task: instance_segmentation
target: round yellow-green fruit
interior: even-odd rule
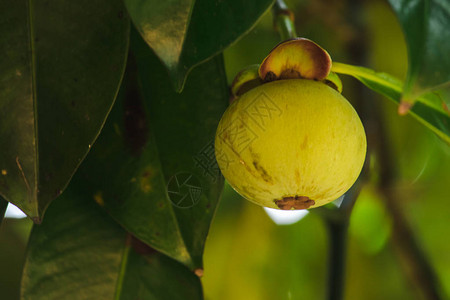
[[[355,182],[361,171],[366,156],[366,138],[363,126],[354,108],[340,93],[323,83],[311,80],[293,79],[269,82],[252,89],[239,97],[227,108],[218,126],[215,139],[215,153],[218,164],[225,178],[234,189],[246,199],[265,207],[285,209],[302,209],[320,206],[335,200],[345,193]]]

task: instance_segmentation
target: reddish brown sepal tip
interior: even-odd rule
[[[194,272],[199,278],[203,277],[204,271],[202,268],[198,268],[194,270]]]
[[[402,101],[398,107],[398,114],[401,115],[405,115],[409,112],[413,105],[412,103],[408,102]]]

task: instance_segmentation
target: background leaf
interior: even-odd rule
[[[441,139],[450,144],[450,115],[444,108],[443,103],[437,94],[425,94],[418,98],[418,103],[408,112],[419,121],[438,135]],[[332,71],[341,74],[351,75],[360,81],[369,88],[383,95],[399,104],[402,96],[402,85],[400,81],[390,75],[383,73],[377,73],[370,69],[362,67],[353,66],[335,62],[333,62]]]
[[[228,46],[250,30],[256,23],[262,15],[272,4],[274,0],[251,0],[247,1],[229,0],[224,1],[218,0],[201,0],[193,1],[185,0],[159,1],[125,0],[125,4],[136,27],[146,42],[152,48],[168,69],[172,80],[177,90],[181,90],[185,81],[186,76],[192,67],[221,52]]]
[[[171,89],[170,82],[164,67],[136,33],[133,48],[138,63],[139,75],[133,58],[130,57],[125,81],[120,96],[96,145],[80,170],[84,176],[89,187],[89,191],[86,197],[94,198],[122,225],[135,236],[159,251],[186,264],[193,269],[202,267],[202,255],[205,241],[212,218],[223,187],[223,179],[220,174],[214,157],[213,144],[217,124],[228,103],[228,93],[221,55],[197,67],[187,81],[184,91],[180,95]],[[186,174],[192,177],[195,186],[199,187],[198,195],[185,199],[194,199],[196,203],[179,204],[173,193],[177,188],[168,184],[176,184],[175,177],[181,182]]]
[[[123,283],[122,292],[120,295],[120,300],[124,300],[128,299],[132,300],[139,299],[162,300],[183,300],[187,299],[198,300],[203,299],[203,293],[201,283],[199,279],[194,273],[178,262],[154,250],[149,253],[140,254],[136,251],[131,250],[129,254],[127,267]]]
[[[22,271],[24,264],[28,237],[31,231],[32,223],[30,219],[25,219],[5,218],[0,227],[0,283],[1,299],[16,300],[20,299],[20,283],[22,275]]]
[[[128,47],[129,25],[128,17],[120,0],[70,1],[21,1],[0,1],[0,42],[3,54],[0,58],[1,73],[0,84],[0,195],[22,209],[25,213],[39,222],[49,202],[61,194],[97,136],[114,101],[124,69]]]
[[[167,1],[135,0],[124,0],[125,4],[131,17],[135,25],[145,40],[152,48],[155,52],[166,65],[169,70],[177,70],[191,15],[195,0],[175,0]]]
[[[35,225],[30,236],[29,245],[22,281],[22,299],[156,299],[202,299],[202,289],[198,277],[181,264],[163,255],[135,240],[111,219],[92,199],[84,197],[83,181],[78,178],[71,185],[65,194],[51,206],[42,225]]]
[[[407,0],[389,0],[390,3],[402,26],[408,49],[409,61],[408,75],[405,86],[404,95],[405,99],[411,101],[422,93],[423,93],[450,83],[450,30],[450,2],[446,0],[417,0],[413,1]]]

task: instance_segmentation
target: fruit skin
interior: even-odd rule
[[[270,82],[257,87],[245,93],[232,103],[225,112],[218,126],[215,141],[215,151],[218,164],[224,176],[235,190],[245,198],[260,205],[273,208],[292,209],[312,208],[323,205],[336,199],[345,193],[356,180],[362,168],[366,153],[366,138],[363,126],[356,112],[349,102],[335,90],[323,83],[305,79],[291,79]],[[282,205],[294,202],[300,205]]]

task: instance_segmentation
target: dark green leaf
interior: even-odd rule
[[[132,19],[136,27],[146,41],[160,58],[166,64],[167,68],[173,72],[177,70],[188,28],[191,15],[195,0],[173,0],[169,1],[135,0],[124,0],[125,4]]]
[[[408,49],[409,59],[409,67],[407,80],[405,85],[404,94],[405,100],[410,102],[414,101],[416,97],[423,93],[443,86],[450,83],[450,2],[447,0],[417,0],[413,1],[409,0],[389,0],[389,1],[403,28]]]
[[[128,47],[129,25],[128,17],[120,0],[70,1],[18,1],[0,1],[0,43],[2,51],[0,58],[0,194],[23,210],[28,215],[39,222],[48,204],[62,192],[98,135],[115,98],[123,73]]]
[[[191,0],[158,1],[146,0],[125,0],[125,4],[136,27],[144,39],[164,63],[168,70],[177,90],[181,90],[185,81],[186,76],[192,67],[219,53],[251,29],[262,15],[272,4],[274,0],[250,0],[246,1],[228,0],[199,0],[195,1]]]
[[[5,200],[0,196],[0,226],[4,217],[4,215],[6,211],[7,205],[8,207],[8,202]]]
[[[438,93],[429,93],[418,97],[416,105],[408,112],[414,117],[440,137],[441,139],[450,144],[450,117],[449,112],[445,110],[444,106],[445,102],[441,99]],[[400,103],[402,95],[402,83],[397,79],[385,73],[377,73],[370,69],[333,62],[332,70],[337,73],[349,75],[354,77],[371,89],[383,95],[397,103]]]
[[[26,252],[27,240],[32,227],[32,222],[28,219],[5,218],[0,226],[0,283],[1,299],[10,300],[16,300],[20,299],[20,285],[22,274],[22,270],[24,265]]]
[[[203,295],[201,284],[199,278],[187,268],[178,262],[153,250],[152,252],[146,254],[147,249],[143,251],[136,247],[137,251],[144,255],[140,255],[135,251],[131,250],[129,254],[127,266],[119,299],[124,300],[146,299],[153,300],[183,300],[187,299],[198,300],[203,299]]]
[[[186,264],[192,269],[202,267],[202,255],[206,237],[223,185],[223,179],[218,170],[214,156],[213,140],[218,122],[228,103],[228,93],[221,55],[195,68],[190,76],[182,93],[178,94],[171,89],[169,79],[164,67],[136,33],[134,46],[140,77],[140,85],[133,57],[129,59],[129,66],[121,94],[95,147],[80,170],[85,177],[90,189],[86,197],[94,198],[121,224],[134,235],[159,251]],[[178,203],[182,199],[171,193],[177,190],[176,180],[183,181],[192,175],[192,186],[186,199],[195,201]]]
[[[83,179],[75,178],[68,190],[50,207],[42,224],[34,226],[30,239],[22,281],[22,299],[69,299],[152,299],[156,300],[167,299],[202,299],[202,289],[198,277],[181,264],[157,252],[133,238],[112,220],[92,199],[84,197]]]

